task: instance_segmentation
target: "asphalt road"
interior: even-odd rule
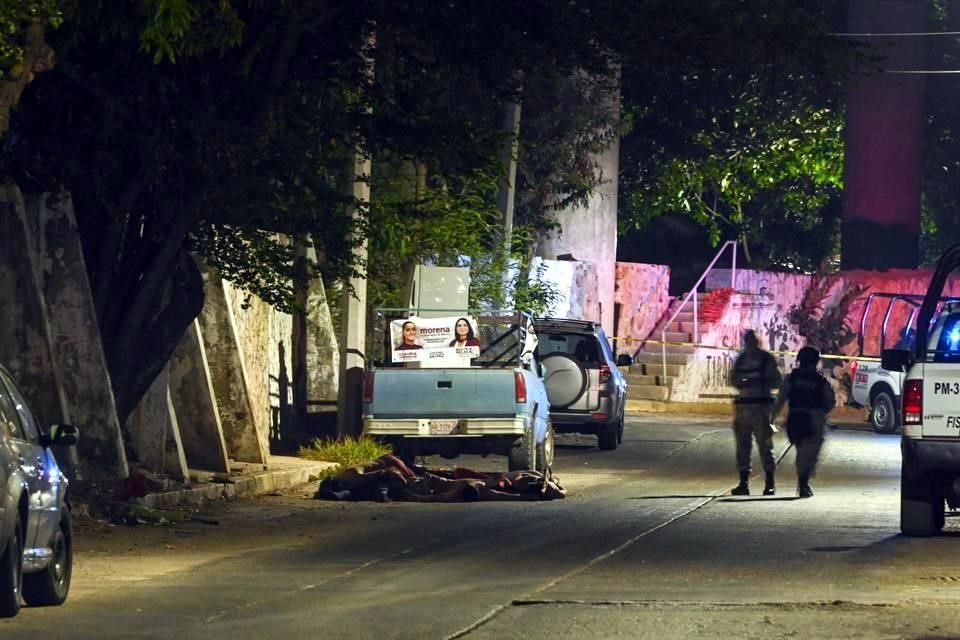
[[[830,432],[812,500],[794,498],[793,451],[779,440],[778,496],[727,496],[735,480],[732,436],[726,420],[647,415],[629,418],[623,446],[613,452],[600,452],[590,437],[562,436],[554,471],[569,497],[545,502],[442,504],[402,503],[337,503],[285,496],[217,506],[218,525],[193,524],[163,531],[136,529],[78,536],[77,571],[69,602],[58,609],[25,609],[14,620],[0,621],[0,638],[165,638],[217,640],[367,638],[485,639],[534,638],[960,638],[960,517],[948,514],[946,534],[932,539],[905,539],[898,532],[899,466],[898,438],[847,427]],[[503,470],[501,458],[466,457],[455,463],[483,470]],[[757,476],[753,489],[757,495],[763,483]]]

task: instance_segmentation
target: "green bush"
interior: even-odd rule
[[[339,466],[328,468],[321,473],[321,478],[338,473],[343,468],[370,463],[384,455],[392,453],[391,447],[366,436],[358,438],[348,436],[337,439],[315,439],[310,445],[299,448],[298,457],[308,459],[335,463]]]

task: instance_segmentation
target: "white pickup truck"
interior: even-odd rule
[[[858,337],[858,355],[854,361],[852,369],[851,399],[855,404],[869,408],[869,421],[877,433],[894,433],[901,427],[901,391],[904,373],[900,371],[891,371],[882,366],[879,355],[887,348],[912,349],[916,338],[917,319],[923,300],[922,295],[879,292],[874,292],[867,297],[862,313]],[[934,313],[934,322],[943,306],[960,302],[956,297],[940,297]],[[872,327],[879,326],[879,332],[871,331]]]
[[[852,370],[851,399],[856,405],[869,408],[869,420],[876,432],[883,433],[893,433],[899,428],[900,395],[903,373],[899,371],[889,371],[881,366],[880,355],[884,348],[909,348],[915,329],[916,318],[923,296],[883,292],[875,292],[868,295],[863,307],[858,336],[858,355],[853,364]],[[871,331],[877,324],[879,319],[879,332]]]
[[[900,524],[902,534],[910,536],[926,536],[938,534],[944,526],[946,503],[953,508],[960,507],[960,303],[954,302],[941,306],[941,296],[949,277],[960,268],[960,243],[944,253],[931,280],[917,318],[917,336],[913,349],[889,349],[882,352],[883,369],[904,373],[902,409]]]

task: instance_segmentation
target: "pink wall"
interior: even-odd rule
[[[670,267],[663,265],[617,262],[616,267],[614,301],[617,306],[614,343],[616,353],[633,353],[639,347],[639,342],[647,337],[655,327],[669,305],[669,289]]]

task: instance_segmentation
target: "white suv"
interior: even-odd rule
[[[883,350],[882,367],[889,370],[905,372],[902,391],[901,488],[901,531],[908,536],[930,536],[942,531],[945,521],[945,505],[960,506],[960,304],[950,303],[937,315],[939,300],[949,276],[960,267],[960,245],[956,245],[944,253],[932,278],[917,320],[917,338],[913,350]]]

